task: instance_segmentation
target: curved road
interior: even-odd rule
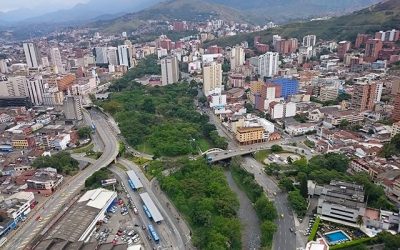
[[[68,183],[64,183],[45,203],[39,204],[29,215],[29,220],[25,221],[18,229],[7,236],[9,239],[4,249],[23,249],[40,233],[42,236],[48,229],[46,226],[51,220],[55,216],[64,208],[66,204],[76,196],[84,185],[84,181],[96,171],[107,166],[114,161],[118,154],[118,141],[111,131],[106,120],[96,112],[92,111],[91,116],[92,120],[96,127],[96,131],[103,142],[105,146],[102,156],[91,165],[70,179]],[[37,221],[35,220],[39,215],[41,219]],[[86,113],[85,111],[85,116],[90,116]]]

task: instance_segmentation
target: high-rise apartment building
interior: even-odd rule
[[[245,61],[245,55],[244,50],[242,46],[236,46],[231,49],[230,62],[231,66],[231,70],[233,71],[238,67],[243,65]]]
[[[108,64],[114,65],[118,65],[119,61],[117,49],[116,47],[108,47],[107,50],[107,58]]]
[[[96,47],[95,49],[94,47],[93,53],[95,57],[95,62],[97,65],[108,64],[107,49],[106,47]]]
[[[162,85],[166,85],[176,83],[179,81],[179,66],[177,58],[175,56],[172,56],[164,58],[161,61],[162,84]]]
[[[41,76],[36,76],[27,80],[27,86],[28,94],[31,100],[32,104],[37,105],[43,105],[44,84],[43,80]]]
[[[63,107],[64,114],[66,119],[69,120],[78,120],[78,121],[83,119],[83,114],[82,109],[83,111],[82,105],[82,101],[81,96],[66,96],[64,100]]]
[[[28,96],[27,83],[27,78],[24,76],[14,76],[10,77],[4,76],[0,76],[0,96],[15,97],[26,97]]]
[[[288,39],[285,39],[277,40],[275,46],[276,51],[281,54],[290,54],[296,52],[296,51],[298,48],[298,42],[297,38],[292,38]]]
[[[32,43],[23,43],[23,47],[26,60],[29,68],[39,68],[39,67],[41,63],[41,59],[39,50],[36,44]]]
[[[59,49],[57,48],[51,48],[50,50],[51,64],[54,68],[55,66],[54,71],[57,73],[64,73],[64,68],[62,62],[61,54]]]
[[[337,52],[340,59],[342,60],[344,59],[344,55],[350,50],[351,46],[351,42],[347,41],[342,41],[338,43],[338,52]]]
[[[382,50],[383,46],[383,44],[381,40],[379,39],[369,39],[366,43],[365,53],[364,60],[368,62],[373,62],[377,60],[380,52]]]
[[[303,36],[303,41],[302,45],[308,47],[315,46],[316,42],[316,36],[314,35],[308,35],[304,37]]]
[[[399,122],[400,120],[400,93],[397,93],[395,96],[393,105],[393,109],[391,119],[396,122]]]
[[[351,102],[351,107],[356,110],[360,112],[362,112],[368,110],[373,110],[375,103],[377,87],[377,84],[375,83],[359,82],[354,85],[354,91]]]
[[[261,78],[268,77],[272,77],[277,74],[278,70],[279,54],[275,52],[268,52],[263,55],[259,56],[258,61],[258,74],[259,74]]]
[[[0,73],[5,74],[6,74],[10,71],[8,71],[8,67],[6,61],[3,59],[1,59],[0,62]]]
[[[366,43],[369,38],[370,40],[370,35],[364,34],[358,34],[356,39],[355,46],[353,47],[358,48],[360,48],[363,44],[365,47],[365,43]]]
[[[375,33],[375,39],[378,39],[382,41],[383,42],[395,42],[399,40],[400,40],[400,31],[398,30],[393,29],[385,32],[384,31],[380,31]]]
[[[131,67],[131,61],[130,57],[131,57],[130,53],[130,49],[129,46],[125,45],[121,45],[119,46],[118,47],[118,55],[119,65],[121,65],[125,66],[129,68]]]
[[[292,78],[276,78],[278,79],[273,79],[272,82],[278,85],[280,85],[281,89],[281,97],[287,99],[289,96],[294,95],[298,93],[299,86],[299,82],[296,79]]]
[[[222,87],[222,66],[220,63],[214,62],[210,62],[212,63],[206,64],[203,68],[203,91],[205,95],[205,96],[209,96],[211,94],[217,89],[221,89]]]

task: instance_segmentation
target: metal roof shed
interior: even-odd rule
[[[132,182],[132,183],[136,189],[142,188],[143,186],[143,185],[139,178],[136,174],[135,171],[131,170],[130,170],[126,172],[129,178]]]
[[[147,192],[140,194],[140,196],[144,204],[148,209],[152,216],[153,220],[157,223],[163,220],[164,220],[163,217],[158,209],[152,200]]]

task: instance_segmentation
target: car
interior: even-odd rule
[[[291,226],[290,231],[290,232],[294,232],[294,230]]]
[[[138,210],[135,206],[133,209],[134,214],[138,214]]]
[[[139,239],[139,235],[137,234],[133,236],[132,239],[133,240],[137,239],[138,237]]]
[[[135,227],[139,227],[139,225],[138,224],[134,224]]]
[[[280,215],[282,219],[283,217],[284,219],[284,214],[283,213]]]
[[[140,239],[141,238],[135,238],[137,239],[133,240],[134,243],[138,243]]]
[[[144,225],[142,225],[142,229],[145,230],[146,228],[146,226]]]
[[[117,244],[117,240],[114,239],[112,242],[113,245],[116,245]]]
[[[128,245],[130,245],[134,242],[132,241],[134,240],[130,239],[127,241]]]

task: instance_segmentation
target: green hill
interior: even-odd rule
[[[150,25],[145,21],[152,20],[159,20],[170,21],[175,20],[198,21],[205,21],[211,19],[221,19],[227,21],[232,21],[246,23],[251,23],[250,19],[248,18],[239,11],[232,8],[221,5],[203,1],[191,0],[170,0],[170,1],[158,3],[152,7],[136,13],[128,14],[116,19],[109,21],[103,21],[92,24],[92,26],[99,27],[106,32],[113,33],[125,31],[129,32],[139,28],[145,28]]]
[[[261,36],[263,42],[272,41],[272,34],[278,34],[284,37],[294,37],[301,38],[305,35],[309,34],[313,34],[317,35],[317,38],[327,40],[331,39],[342,40],[355,40],[356,35],[359,33],[372,33],[381,30],[394,29],[392,28],[400,29],[400,0],[390,0],[372,6],[348,15],[337,17],[322,21],[314,21],[288,24],[277,28],[253,33],[242,34],[235,36],[223,38],[205,43],[206,47],[210,45],[231,46],[239,43],[243,41],[248,41],[251,46],[253,43],[253,38],[256,36]]]

